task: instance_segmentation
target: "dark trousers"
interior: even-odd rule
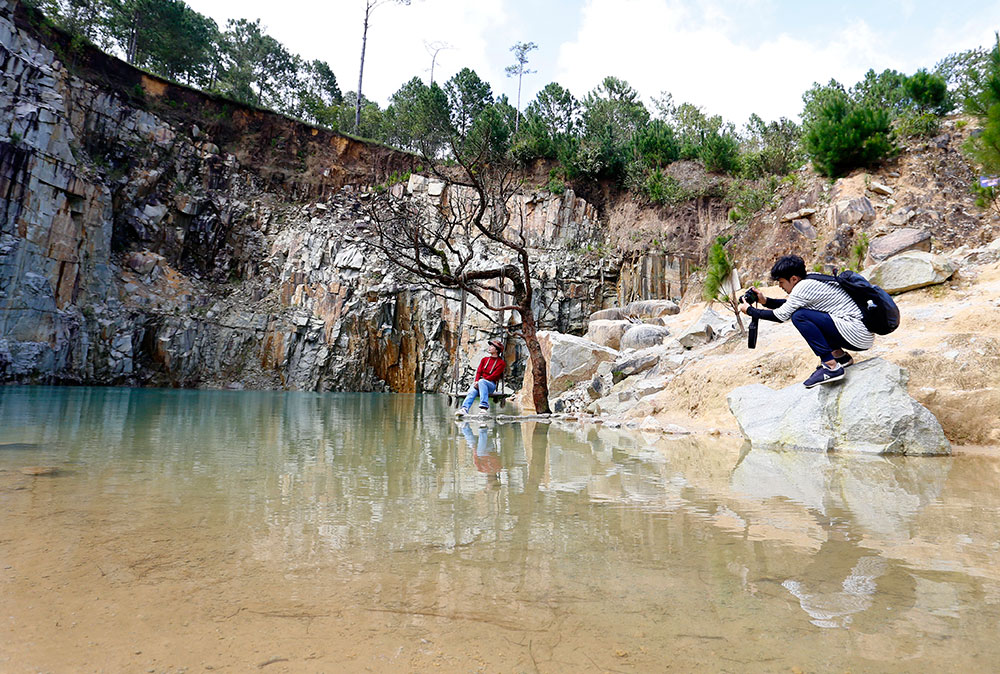
[[[826,362],[834,359],[831,351],[839,349],[861,350],[848,342],[847,342],[837,329],[830,315],[824,312],[807,309],[798,309],[792,314],[791,321],[813,351],[822,361]]]

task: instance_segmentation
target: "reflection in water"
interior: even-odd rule
[[[487,475],[492,486],[499,483],[502,467],[499,454],[494,443],[490,441],[489,429],[486,423],[478,425],[478,439],[473,433],[469,422],[465,422],[462,426],[462,432],[468,444],[469,449],[472,450],[474,462],[478,471]]]
[[[455,422],[444,400],[430,396],[7,387],[0,393],[0,542],[11,619],[0,636],[0,669],[164,669],[159,665],[255,668],[278,652],[292,671],[470,670],[469,663],[502,670],[660,669],[757,671],[839,669],[899,671],[949,667],[988,672],[1000,651],[994,637],[1000,620],[999,463],[991,457],[901,458],[747,452],[733,438],[666,438],[573,424]],[[79,661],[90,642],[106,643],[111,660]],[[157,639],[162,633],[184,641],[187,661]],[[130,644],[141,642],[156,664],[137,658]],[[31,473],[32,466],[61,469],[45,479]],[[80,630],[52,630],[56,624],[80,624]],[[261,640],[272,645],[254,661]],[[51,643],[42,655],[31,645]],[[220,651],[219,633],[232,648]]]
[[[808,613],[813,624],[822,627],[848,627],[852,621],[852,615],[870,609],[874,601],[877,588],[876,580],[887,571],[887,561],[875,556],[861,556],[837,588],[825,588],[830,583],[825,580],[813,587],[806,581],[788,579],[781,584],[799,600],[802,609]],[[829,578],[831,567],[825,564],[832,559],[838,566],[845,559],[857,555],[858,546],[843,546],[831,539],[823,544],[810,566],[821,564],[823,579]],[[805,575],[809,576],[807,567]]]

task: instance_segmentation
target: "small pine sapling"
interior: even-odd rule
[[[703,296],[707,301],[720,301],[727,305],[735,314],[741,334],[745,332],[739,310],[739,292],[740,286],[738,274],[724,247],[725,238],[718,237],[709,252]]]

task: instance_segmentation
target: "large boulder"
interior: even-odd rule
[[[865,262],[865,267],[871,266],[906,251],[913,250],[930,251],[931,243],[931,236],[929,231],[910,228],[904,228],[892,232],[884,236],[875,238],[869,245]]]
[[[777,391],[760,384],[741,387],[731,392],[726,399],[743,433],[754,449],[777,449],[811,451],[846,451],[877,454],[940,455],[950,454],[951,448],[939,423],[932,413],[913,399],[906,390],[908,374],[896,365],[878,357],[850,367],[844,381],[806,389],[799,383]]]
[[[803,219],[797,219],[792,221],[792,226],[794,230],[809,240],[815,240],[819,236],[809,220]]]
[[[730,319],[722,316],[708,306],[699,318],[676,338],[684,348],[690,349],[707,343],[717,338],[731,333],[736,330],[735,318]]]
[[[931,285],[943,283],[954,274],[955,269],[950,261],[944,256],[922,251],[908,251],[891,257],[871,268],[863,270],[863,275],[874,284],[880,286],[891,294],[895,294]]]
[[[613,379],[616,383],[624,379],[641,373],[659,366],[662,360],[685,350],[675,339],[669,339],[662,344],[634,351],[626,351],[620,354],[612,366]],[[677,368],[672,364],[667,368],[668,372]]]
[[[615,349],[619,349],[622,335],[630,328],[634,325],[631,321],[625,320],[614,320],[598,319],[589,321],[587,332],[585,338],[600,345]]]
[[[829,207],[827,214],[829,223],[833,229],[845,224],[853,226],[861,222],[871,222],[875,220],[876,214],[873,206],[867,197],[860,197],[855,199],[839,200]]]
[[[654,367],[658,364],[661,354],[657,347],[653,347],[628,353],[620,357],[615,361],[612,372],[615,383],[631,376],[641,373]]]
[[[643,349],[658,346],[664,342],[670,335],[669,329],[664,326],[660,326],[647,324],[635,324],[626,331],[622,336],[620,342],[620,347],[622,350],[629,349]]]
[[[659,299],[655,300],[640,300],[629,303],[624,309],[628,315],[638,318],[658,318],[663,316],[674,315],[680,313],[680,308],[678,304],[670,300],[664,299]]]
[[[602,362],[612,362],[618,357],[618,351],[602,346],[583,338],[552,331],[539,331],[537,334],[542,353],[547,363],[548,386],[550,398],[555,398],[579,382],[591,379]],[[521,390],[520,402],[529,407],[531,402],[531,383],[533,379],[532,366],[530,361],[524,377],[524,384]]]
[[[621,320],[628,319],[628,313],[621,308],[616,307],[614,308],[603,309],[592,313],[589,318],[591,322],[599,320]]]

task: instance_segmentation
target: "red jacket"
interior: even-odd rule
[[[476,372],[475,380],[486,379],[498,385],[506,366],[505,361],[501,358],[497,357],[487,356],[481,360]]]

